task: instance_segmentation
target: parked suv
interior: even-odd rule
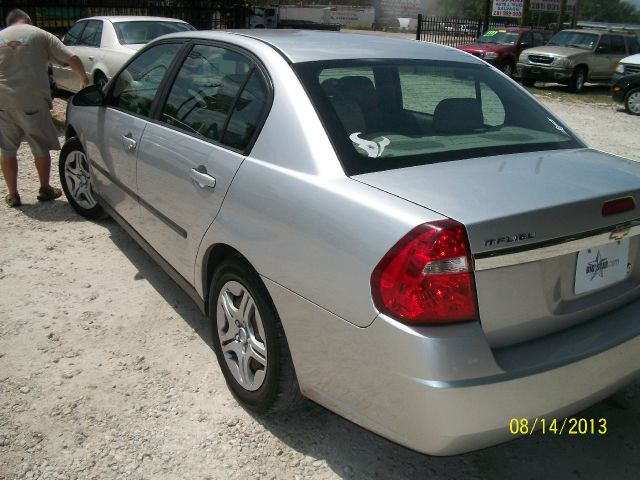
[[[614,75],[616,64],[623,58],[640,50],[640,46],[637,38],[634,34],[593,29],[581,29],[579,30],[564,30],[553,36],[546,46],[525,50],[520,56],[517,69],[522,78],[523,85],[532,86],[538,81],[554,82],[568,85],[573,92],[582,92],[585,81],[610,82]]]
[[[551,32],[543,30],[517,27],[505,28],[488,30],[473,43],[468,44],[457,47],[462,50],[483,59],[505,73],[507,76],[512,76],[515,71],[515,66],[521,52],[525,49],[545,45],[551,36]]]

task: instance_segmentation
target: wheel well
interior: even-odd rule
[[[76,132],[72,126],[70,125],[68,125],[65,132],[65,140],[67,140],[72,137],[77,136]]]
[[[238,257],[248,264],[248,266],[252,267],[249,261],[238,251],[232,247],[226,244],[218,244],[210,247],[205,255],[203,273],[203,287],[205,311],[208,315],[209,305],[209,292],[214,273],[217,267],[225,260],[232,257]]]
[[[580,68],[584,69],[586,74],[588,77],[589,70],[588,65],[584,64],[580,64],[578,65],[577,65],[573,68],[576,70]]]

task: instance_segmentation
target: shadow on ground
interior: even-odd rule
[[[466,479],[536,479],[541,478],[566,479],[636,478],[640,465],[640,381],[611,397],[582,412],[584,419],[607,419],[607,434],[567,435],[537,434],[484,450],[453,457],[432,457],[420,454],[386,440],[352,423],[309,401],[296,410],[282,414],[265,416],[252,415],[255,420],[292,449],[315,459],[323,460],[334,473],[343,478],[384,479],[436,479],[443,478]],[[113,221],[108,220],[101,223],[110,233],[111,239],[138,270],[141,277],[145,278],[185,322],[196,331],[207,345],[211,346],[211,330],[205,318],[192,301],[123,229]],[[482,409],[490,406],[478,405],[478,416]],[[541,399],[548,392],[540,392]]]

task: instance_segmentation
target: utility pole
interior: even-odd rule
[[[530,0],[524,0],[523,3],[523,8],[521,20],[521,25],[524,26],[528,26],[530,22],[529,23],[530,7]]]
[[[488,30],[490,17],[491,13],[491,0],[484,0],[483,21],[483,25],[482,32],[480,32],[480,33],[484,32]]]
[[[563,24],[567,6],[567,0],[560,0],[560,10],[558,16],[558,27],[557,31],[559,31],[563,29]]]

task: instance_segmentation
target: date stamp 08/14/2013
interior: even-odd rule
[[[509,430],[512,435],[531,435],[536,431],[544,435],[548,434],[553,435],[605,435],[607,432],[607,420],[604,418],[576,418],[571,417],[562,419],[555,419],[535,418],[531,419],[521,418],[511,418],[509,424]]]

